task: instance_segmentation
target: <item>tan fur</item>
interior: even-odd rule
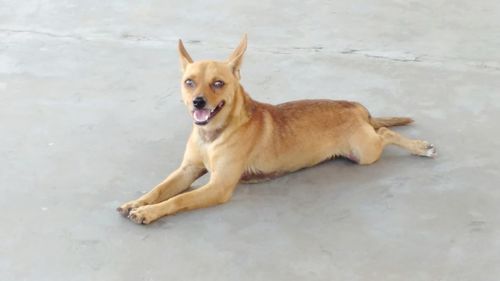
[[[275,105],[266,104],[252,100],[239,83],[241,61],[247,45],[246,35],[227,61],[193,61],[179,40],[179,50],[182,72],[182,97],[190,113],[193,109],[192,101],[196,96],[206,97],[208,107],[213,109],[224,99],[225,105],[205,126],[194,125],[189,139],[181,166],[151,191],[135,200],[122,205],[117,210],[137,223],[148,224],[164,216],[174,214],[180,211],[208,207],[228,201],[239,181],[252,182],[268,179],[314,165],[337,156],[343,156],[361,164],[369,164],[378,160],[385,146],[389,144],[398,145],[416,155],[433,157],[435,153],[433,146],[424,141],[408,139],[386,128],[388,126],[405,125],[413,121],[408,118],[372,118],[363,106],[355,102],[324,100],[304,100]],[[208,171],[212,175],[206,185],[194,190],[188,190],[193,182]],[[213,85],[215,80],[225,81],[224,87],[216,90]],[[192,79],[197,85],[193,88],[188,87],[183,83],[187,79]]]
[[[392,117],[388,118],[374,118],[370,120],[371,125],[376,129],[383,127],[397,126],[406,125],[411,123],[414,121],[410,118],[402,117]]]

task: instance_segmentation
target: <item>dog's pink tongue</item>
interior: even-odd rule
[[[206,109],[196,109],[193,114],[193,116],[194,120],[198,122],[202,122],[207,121],[210,115],[210,110]]]

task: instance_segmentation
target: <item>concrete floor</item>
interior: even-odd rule
[[[370,0],[308,1],[291,4],[287,1],[191,1],[29,1],[0,0],[0,207],[0,280],[86,280],[474,280],[498,280],[500,275],[500,132],[500,4],[497,0],[415,1]],[[192,121],[180,101],[177,39],[182,37],[194,58],[226,58],[246,31],[249,36],[249,46],[242,72],[245,87],[256,100],[275,103],[302,98],[346,99],[360,101],[375,115],[409,115],[417,121],[413,126],[397,129],[406,135],[426,139],[438,146],[439,157],[434,160],[411,156],[396,148],[389,148],[377,164],[361,167],[344,160],[333,161],[262,184],[239,186],[232,201],[222,206],[165,218],[149,226],[139,226],[119,216],[114,208],[150,189],[179,164]]]

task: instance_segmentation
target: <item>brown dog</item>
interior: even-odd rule
[[[252,182],[269,179],[283,174],[314,165],[337,156],[346,157],[360,164],[370,164],[378,160],[385,146],[389,144],[397,145],[416,155],[431,157],[435,155],[434,146],[424,141],[408,139],[386,128],[390,126],[405,125],[413,121],[408,118],[372,118],[363,106],[355,102],[324,100],[305,100],[286,103],[274,106],[252,100],[239,83],[242,60],[247,44],[246,35],[227,61],[193,61],[180,40],[178,45],[183,75],[181,88],[183,100],[192,116],[194,123],[181,166],[150,192],[133,201],[127,203],[118,208],[119,212],[137,223],[148,224],[164,216],[174,214],[180,211],[208,207],[223,203],[230,199],[235,188],[239,182]],[[200,188],[185,192],[197,178],[208,172],[212,173],[209,182]]]

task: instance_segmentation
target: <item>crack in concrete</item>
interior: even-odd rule
[[[397,58],[390,57],[379,55],[369,55],[365,54],[364,56],[370,58],[381,59],[393,61],[400,62],[421,62],[421,60],[417,57],[411,59]]]
[[[351,55],[349,54],[361,55],[368,58],[381,59],[393,61],[398,62],[422,62],[421,57],[407,53],[399,54],[389,53],[385,53],[374,51],[366,51],[358,49],[347,49],[340,52],[342,54],[346,54]]]
[[[29,30],[9,29],[0,29],[0,32],[9,33],[24,33],[38,35],[46,36],[54,38],[64,38],[78,40],[82,40],[86,41],[86,39],[78,35],[71,35],[59,34],[43,31]]]
[[[334,50],[321,46],[313,45],[311,46],[293,46],[285,48],[268,48],[264,49],[257,46],[255,49],[256,52],[267,53],[282,55],[288,55],[300,52],[329,53],[335,55],[356,55],[371,59],[387,60],[392,62],[413,63],[424,63],[433,64],[437,63],[444,64],[448,63],[438,58],[435,60],[422,59],[423,55],[420,56],[405,52],[366,50],[351,48],[340,50]],[[12,29],[0,29],[0,33],[8,33],[21,34],[23,33],[59,39],[68,39],[82,41],[97,41],[101,40],[120,41],[125,41],[129,42],[165,44],[166,43],[177,42],[178,38],[163,39],[159,38],[133,34],[125,32],[118,37],[112,38],[104,36],[89,37],[85,37],[81,35],[71,34],[58,34],[53,32],[34,30]],[[461,60],[458,64],[464,67],[470,67],[475,69],[499,72],[500,66],[483,62]],[[184,42],[194,45],[207,45],[203,41],[196,39],[189,39]],[[232,49],[231,47],[214,45],[210,45],[224,49]],[[450,61],[451,64],[457,64],[457,62]],[[428,59],[433,57],[424,56]]]
[[[490,70],[496,71],[500,71],[500,66],[487,64],[483,63],[472,63],[469,65],[475,68]]]
[[[303,50],[310,51],[319,52],[325,48],[321,46],[311,46],[309,47],[292,47],[292,49],[297,50]]]

